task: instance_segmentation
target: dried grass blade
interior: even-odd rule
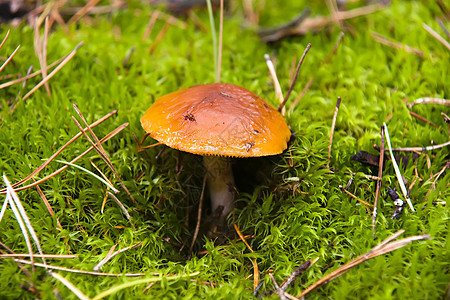
[[[103,292],[96,295],[92,300],[98,300],[115,293],[120,290],[137,285],[145,283],[155,282],[163,280],[163,279],[168,280],[173,280],[180,279],[186,276],[187,277],[191,277],[200,274],[200,272],[193,272],[195,273],[178,275],[159,277],[147,278],[132,281],[117,285]]]
[[[414,105],[419,104],[438,104],[443,105],[450,106],[450,100],[446,99],[438,98],[426,97],[422,97],[424,98],[419,98],[415,100],[411,103],[408,105],[411,109]]]
[[[329,168],[329,166],[331,158],[331,152],[333,139],[337,116],[339,109],[341,101],[341,97],[339,96],[336,103],[334,115],[332,121],[330,136],[329,144],[328,149],[328,155],[327,168]]]
[[[142,245],[143,243],[141,242],[139,242],[131,246],[126,247],[113,253],[111,253],[115,248],[118,244],[117,244],[111,248],[110,252],[100,263],[95,266],[94,267],[94,271],[98,271],[104,264],[117,255],[128,250],[135,248]]]
[[[205,188],[206,187],[207,175],[205,175],[203,181],[202,188],[202,192],[200,197],[199,204],[197,220],[196,228],[194,233],[192,241],[190,247],[189,252],[189,256],[191,256],[193,247],[194,245],[200,229],[200,225],[202,212],[202,208],[203,204]]]
[[[135,228],[133,223],[131,219],[131,217],[128,212],[124,206],[118,199],[115,195],[108,191],[107,192],[107,193],[119,206],[125,215],[126,217],[130,222],[133,228]]]
[[[40,185],[36,185],[36,189],[37,189],[40,196],[42,200],[43,200],[46,207],[52,217],[55,217],[55,214],[52,207],[51,206],[43,192],[39,186]],[[58,219],[59,218],[56,218],[57,226],[60,229],[62,229],[62,227]],[[33,177],[33,181],[35,181],[34,179]]]
[[[62,283],[74,293],[79,299],[84,300],[90,300],[90,298],[88,297],[82,292],[74,285],[69,281],[62,276],[57,273],[53,272],[49,272],[50,275]]]
[[[62,61],[57,67],[40,82],[25,95],[21,100],[25,100],[31,95],[57,73],[67,62],[71,60],[78,50],[83,44],[83,42],[80,42]]]
[[[51,269],[70,272],[74,273],[99,276],[114,277],[138,277],[143,276],[149,274],[141,273],[107,273],[97,272],[87,271],[76,269],[67,268],[63,267],[46,264],[46,265],[39,263],[34,263],[34,266],[41,267],[46,267],[47,269]],[[26,264],[31,264],[31,262],[26,260],[18,259],[12,259],[16,262]],[[154,276],[158,276],[160,274],[153,274]]]
[[[406,187],[405,187],[400,170],[397,164],[394,156],[392,150],[388,129],[386,123],[384,123],[385,133],[386,140],[388,145],[391,158],[397,178],[403,194],[410,207],[413,212],[415,212],[415,210],[409,197],[407,193]]]
[[[102,178],[96,174],[78,165],[68,162],[61,160],[56,160],[56,162],[57,162],[71,166],[79,169],[89,174],[97,179],[113,190],[116,193],[120,192],[119,191]]]
[[[6,65],[10,62],[19,49],[20,48],[20,44],[19,46],[17,46],[15,50],[13,52],[6,60],[2,65],[0,68],[0,72],[4,69]]]

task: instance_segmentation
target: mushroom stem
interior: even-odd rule
[[[204,156],[204,165],[206,169],[208,186],[210,193],[212,214],[213,213],[217,212],[220,207],[224,207],[220,216],[220,220],[224,221],[227,215],[231,212],[234,207],[233,203],[234,195],[233,191],[234,187],[234,179],[231,165],[228,159],[224,157],[210,156]]]

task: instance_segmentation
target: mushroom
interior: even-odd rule
[[[274,155],[282,152],[286,149],[291,133],[282,115],[263,99],[244,88],[232,84],[220,83],[212,83],[198,85],[167,94],[157,99],[141,118],[142,127],[152,138],[172,148],[203,156],[210,196],[212,212],[219,212],[223,208],[219,218],[222,222],[233,208],[234,188],[234,178],[228,157],[256,157]]]

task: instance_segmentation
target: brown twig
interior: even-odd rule
[[[329,144],[328,149],[328,154],[327,167],[329,170],[329,166],[331,158],[331,152],[333,139],[335,127],[337,116],[339,109],[341,101],[341,97],[339,96],[336,103],[335,110],[332,122],[330,136]]]
[[[1,49],[8,38],[10,33],[10,32],[9,28],[8,30],[5,35],[5,36],[0,45],[0,49]]]
[[[405,246],[413,241],[431,239],[430,235],[421,235],[408,237],[400,240],[392,241],[404,232],[404,230],[400,230],[392,235],[363,255],[358,257],[325,276],[310,286],[301,293],[298,297],[303,297],[312,291],[339,277],[361,263],[373,258],[395,250],[401,248]]]
[[[202,187],[202,191],[199,202],[199,206],[198,211],[196,228],[195,229],[194,234],[190,247],[189,252],[189,256],[191,256],[193,248],[194,245],[199,232],[200,228],[201,219],[203,202],[204,198],[204,194],[206,186],[207,177],[205,174],[203,181]]]
[[[142,39],[145,40],[147,40],[148,39],[155,24],[161,12],[158,10],[154,11],[153,11],[151,15],[148,23],[144,31]]]
[[[290,87],[282,103],[278,106],[277,110],[280,112],[285,105],[294,87],[297,80],[298,75],[300,70],[300,68],[306,55],[311,47],[311,43],[309,43],[304,51],[304,52],[297,66],[296,72],[294,78],[291,83]]]
[[[423,28],[429,33],[442,44],[449,50],[450,50],[450,43],[446,41],[446,40],[430,27],[424,23],[422,24]]]
[[[413,48],[407,45],[400,42],[394,41],[393,40],[378,33],[374,32],[371,33],[371,34],[374,40],[382,44],[395,49],[399,50],[403,50],[409,53],[415,54],[416,55],[420,57],[424,57],[424,52],[418,49]]]
[[[360,199],[356,196],[350,192],[348,190],[344,189],[342,185],[339,185],[339,188],[346,193],[361,203],[367,206],[372,207],[374,206]]]
[[[410,115],[414,117],[431,125],[437,128],[439,128],[439,126],[423,117],[411,111],[409,111]]]
[[[379,194],[381,187],[382,180],[382,176],[384,157],[384,126],[381,126],[381,148],[379,158],[379,162],[378,179],[376,185],[376,191],[374,205],[372,221],[372,226],[373,234],[375,235],[376,218],[377,216],[378,200]]]

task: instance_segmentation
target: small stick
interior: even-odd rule
[[[202,192],[200,197],[199,204],[197,220],[196,228],[194,234],[193,239],[191,243],[189,253],[192,254],[192,250],[199,232],[201,219],[202,209],[203,202],[205,189],[206,185],[207,177],[205,174],[202,187]]]
[[[269,272],[269,275],[276,290],[276,292],[280,298],[282,300],[286,300],[286,298],[283,291],[280,288],[280,287],[276,281],[272,273],[273,272]]]
[[[411,109],[415,104],[438,104],[443,105],[450,106],[450,100],[438,98],[426,97],[422,97],[424,98],[419,98],[415,100],[411,103],[408,105]]]
[[[289,109],[289,111],[293,111],[296,105],[297,105],[307,92],[311,86],[314,80],[314,77],[312,77],[307,83],[304,88],[299,95],[291,105]]]
[[[283,103],[283,99],[284,99],[279,81],[278,80],[274,65],[269,55],[267,54],[264,55],[266,62],[266,63],[273,81],[276,96],[279,100],[280,104]],[[285,109],[284,106],[281,112],[283,116],[285,113]]]
[[[450,145],[450,141],[447,142],[442,144],[441,144],[424,147],[413,147],[397,148],[393,148],[392,151],[405,152],[425,151],[429,151],[445,147]],[[384,150],[387,151],[388,151],[388,149]]]
[[[402,50],[402,49],[407,52],[410,53],[414,54],[420,57],[424,57],[424,52],[418,49],[413,48],[400,42],[397,42],[390,39],[378,33],[374,32],[371,33],[371,34],[374,40],[380,43],[390,47],[398,50]]]
[[[367,206],[372,207],[374,206],[360,199],[356,196],[350,192],[348,190],[344,189],[342,185],[339,185],[339,188],[346,193],[361,203]]]
[[[381,148],[380,152],[379,163],[378,178],[376,186],[376,191],[374,205],[372,221],[372,227],[373,233],[375,236],[375,229],[377,213],[378,201],[379,193],[381,188],[381,184],[384,158],[384,126],[381,126]]]
[[[333,118],[331,128],[330,138],[329,142],[328,151],[328,158],[327,167],[329,170],[329,166],[331,158],[331,152],[332,144],[334,133],[335,126],[338,112],[341,101],[341,97],[339,96],[337,100],[337,101]]]
[[[23,101],[25,100],[46,82],[56,74],[69,60],[71,60],[76,53],[79,48],[83,45],[83,42],[80,42],[63,60],[57,67],[40,82],[23,97],[22,100]]]
[[[297,268],[291,274],[281,285],[280,287],[283,292],[285,292],[288,286],[298,277],[302,274],[311,266],[312,262],[311,260],[308,260]]]
[[[447,163],[436,176],[430,188],[426,194],[425,197],[425,202],[432,189],[435,189],[436,183],[436,182],[438,179],[446,169],[450,168],[450,162],[447,162]]]
[[[297,66],[296,72],[294,78],[291,83],[290,87],[282,103],[278,106],[277,110],[280,112],[285,105],[294,87],[297,80],[298,75],[300,70],[300,68],[306,55],[311,47],[311,43],[309,43],[304,51],[304,52]]]
[[[415,210],[409,197],[407,194],[406,188],[402,178],[402,176],[393,154],[388,130],[386,123],[384,123],[384,126],[386,138],[388,145],[391,158],[398,181],[404,196],[410,207],[413,212],[415,212]]]
[[[423,23],[423,28],[429,33],[442,44],[449,50],[450,50],[450,43],[446,41],[446,40],[430,27],[427,24]]]
[[[431,125],[437,128],[439,128],[439,126],[423,117],[411,111],[409,111],[410,115],[414,117]]]

